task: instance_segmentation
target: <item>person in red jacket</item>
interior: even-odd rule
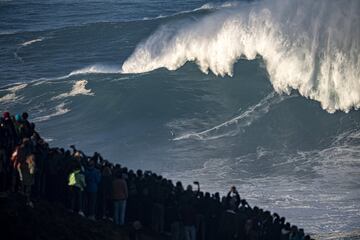
[[[115,224],[120,225],[124,225],[125,219],[126,206],[126,202],[128,197],[128,190],[126,181],[124,179],[124,175],[120,172],[116,173],[116,178],[113,182],[113,191],[114,211],[114,218]]]

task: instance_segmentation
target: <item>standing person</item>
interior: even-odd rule
[[[31,138],[31,136],[32,136],[34,132],[32,126],[31,128],[31,124],[28,120],[28,118],[29,116],[27,112],[23,112],[21,116],[22,120],[23,132],[23,136],[27,138]]]
[[[240,196],[235,186],[232,186],[226,197],[226,208],[235,211],[237,211],[238,208],[240,203]]]
[[[82,205],[83,197],[83,192],[86,185],[85,178],[84,174],[81,171],[81,167],[80,163],[76,162],[75,164],[74,171],[70,173],[69,177],[69,181],[68,184],[70,188],[70,198],[71,210],[74,211],[78,211],[78,215],[84,216]]]
[[[9,112],[4,112],[3,115],[2,123],[3,127],[5,130],[5,135],[4,142],[5,140],[5,145],[8,151],[7,154],[10,156],[15,147],[19,142],[19,139],[18,139],[16,130],[12,119]]]
[[[112,179],[113,181],[112,171],[108,162],[105,162],[104,166],[103,166],[101,179],[99,193],[101,205],[101,217],[104,219],[112,217],[114,217],[110,215],[111,204],[112,202]]]
[[[192,202],[191,198],[188,199],[184,201],[186,201],[180,208],[180,214],[183,224],[184,228],[185,240],[196,240],[196,229],[195,225],[196,213],[193,202]]]
[[[87,214],[90,220],[95,220],[96,208],[97,196],[98,188],[99,182],[100,184],[101,176],[100,171],[96,168],[95,167],[95,162],[94,160],[90,160],[90,161],[87,168],[85,172],[86,187],[87,201]]]
[[[7,168],[6,164],[7,160],[6,151],[4,147],[3,147],[1,143],[0,144],[0,190],[1,192],[6,190],[7,178]]]
[[[18,139],[20,139],[20,143],[22,139],[25,138],[25,134],[23,122],[22,117],[20,114],[16,114],[18,115],[15,115],[15,119],[14,124],[17,136],[18,136]]]
[[[35,154],[31,154],[26,157],[26,161],[18,165],[19,174],[21,183],[22,183],[22,191],[23,193],[26,197],[27,202],[26,203],[28,206],[33,207],[33,204],[31,200],[32,186],[34,185],[35,173]]]
[[[125,219],[126,206],[126,202],[128,197],[128,190],[126,181],[124,180],[124,176],[121,172],[117,172],[116,174],[116,178],[113,182],[113,190],[114,210],[114,218],[115,224],[120,225],[124,225]]]
[[[11,170],[11,191],[14,192],[18,190],[19,179],[20,167],[25,164],[27,156],[31,153],[31,146],[29,141],[30,140],[26,138],[22,140],[22,144],[16,147],[14,151],[11,156],[12,167]]]
[[[6,131],[2,122],[2,118],[1,120],[0,127],[0,190],[1,192],[6,190],[7,178],[7,173],[8,163],[5,140],[6,140],[6,134],[5,136]]]

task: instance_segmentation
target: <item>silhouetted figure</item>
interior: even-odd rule
[[[95,160],[91,159],[85,171],[86,190],[87,202],[87,213],[88,217],[92,220],[95,220],[96,206],[97,198],[98,186],[100,182],[101,178],[101,174],[99,170],[95,167]]]
[[[113,191],[114,211],[114,218],[115,224],[120,225],[124,225],[125,221],[126,208],[126,204],[128,196],[128,191],[127,184],[124,178],[125,175],[120,172],[116,172],[116,178],[113,182],[112,187],[113,185]]]
[[[104,219],[108,218],[113,217],[110,213],[110,209],[112,208],[112,183],[113,179],[112,172],[110,165],[107,161],[103,166],[101,175],[102,174],[101,178],[99,192],[100,190],[99,197],[100,195],[101,213],[101,217]]]
[[[70,173],[68,181],[68,184],[70,188],[70,198],[71,210],[80,214],[78,215],[84,216],[83,209],[83,192],[86,185],[85,178],[85,177],[81,170],[81,166],[79,162],[75,162],[74,170]]]
[[[22,192],[26,197],[27,202],[26,203],[28,206],[33,207],[33,203],[31,200],[32,186],[34,185],[34,181],[35,177],[34,178],[35,168],[35,155],[31,154],[26,156],[26,160],[18,165],[19,174],[21,183],[21,186]]]
[[[22,133],[23,137],[27,138],[31,138],[31,137],[33,134],[33,126],[32,128],[30,121],[29,123],[28,118],[29,116],[27,112],[23,112],[21,117],[22,121]]]
[[[235,186],[232,186],[226,197],[226,208],[231,210],[236,211],[238,209],[240,202],[240,196]]]
[[[3,140],[8,152],[6,153],[10,156],[15,147],[19,142],[20,139],[18,138],[14,123],[14,121],[12,120],[9,112],[4,112],[3,114],[2,125],[4,129],[4,135],[5,139]]]
[[[184,227],[184,231],[185,239],[188,240],[196,240],[196,231],[195,224],[196,214],[196,210],[195,210],[191,200],[187,200],[180,208],[180,213],[182,222]],[[189,191],[189,187],[188,190],[186,191]]]

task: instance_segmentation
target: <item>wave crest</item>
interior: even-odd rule
[[[67,77],[71,77],[69,76],[88,74],[102,74],[121,73],[121,71],[116,67],[107,66],[98,64],[97,64],[73,71],[69,74],[65,76]]]
[[[42,37],[39,38],[27,41],[21,44],[19,44],[23,47],[28,46],[34,43],[43,41],[45,39]]]
[[[167,24],[161,27],[145,41],[139,44],[133,53],[124,63],[122,67],[122,73],[141,73],[164,67],[174,71],[189,61],[194,61],[205,74],[211,71],[217,75],[233,75],[233,65],[239,58],[244,57],[250,60],[255,59],[258,55],[262,56],[272,84],[276,92],[289,94],[293,89],[298,90],[301,95],[320,102],[323,109],[332,112],[339,110],[347,112],[352,108],[360,109],[360,62],[358,57],[360,50],[360,28],[359,30],[360,18],[358,12],[360,8],[360,2],[356,0],[340,1],[329,1],[325,0],[315,1],[291,1],[269,0],[253,4],[234,6],[223,9],[200,20],[190,20],[186,23]]]

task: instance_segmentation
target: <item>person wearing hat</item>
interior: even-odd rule
[[[3,116],[4,120],[6,120],[10,119],[10,113],[8,112],[3,112]]]
[[[24,132],[24,128],[22,118],[20,114],[16,114],[15,116],[15,120],[14,124],[17,135],[20,140],[24,138],[25,136]]]

